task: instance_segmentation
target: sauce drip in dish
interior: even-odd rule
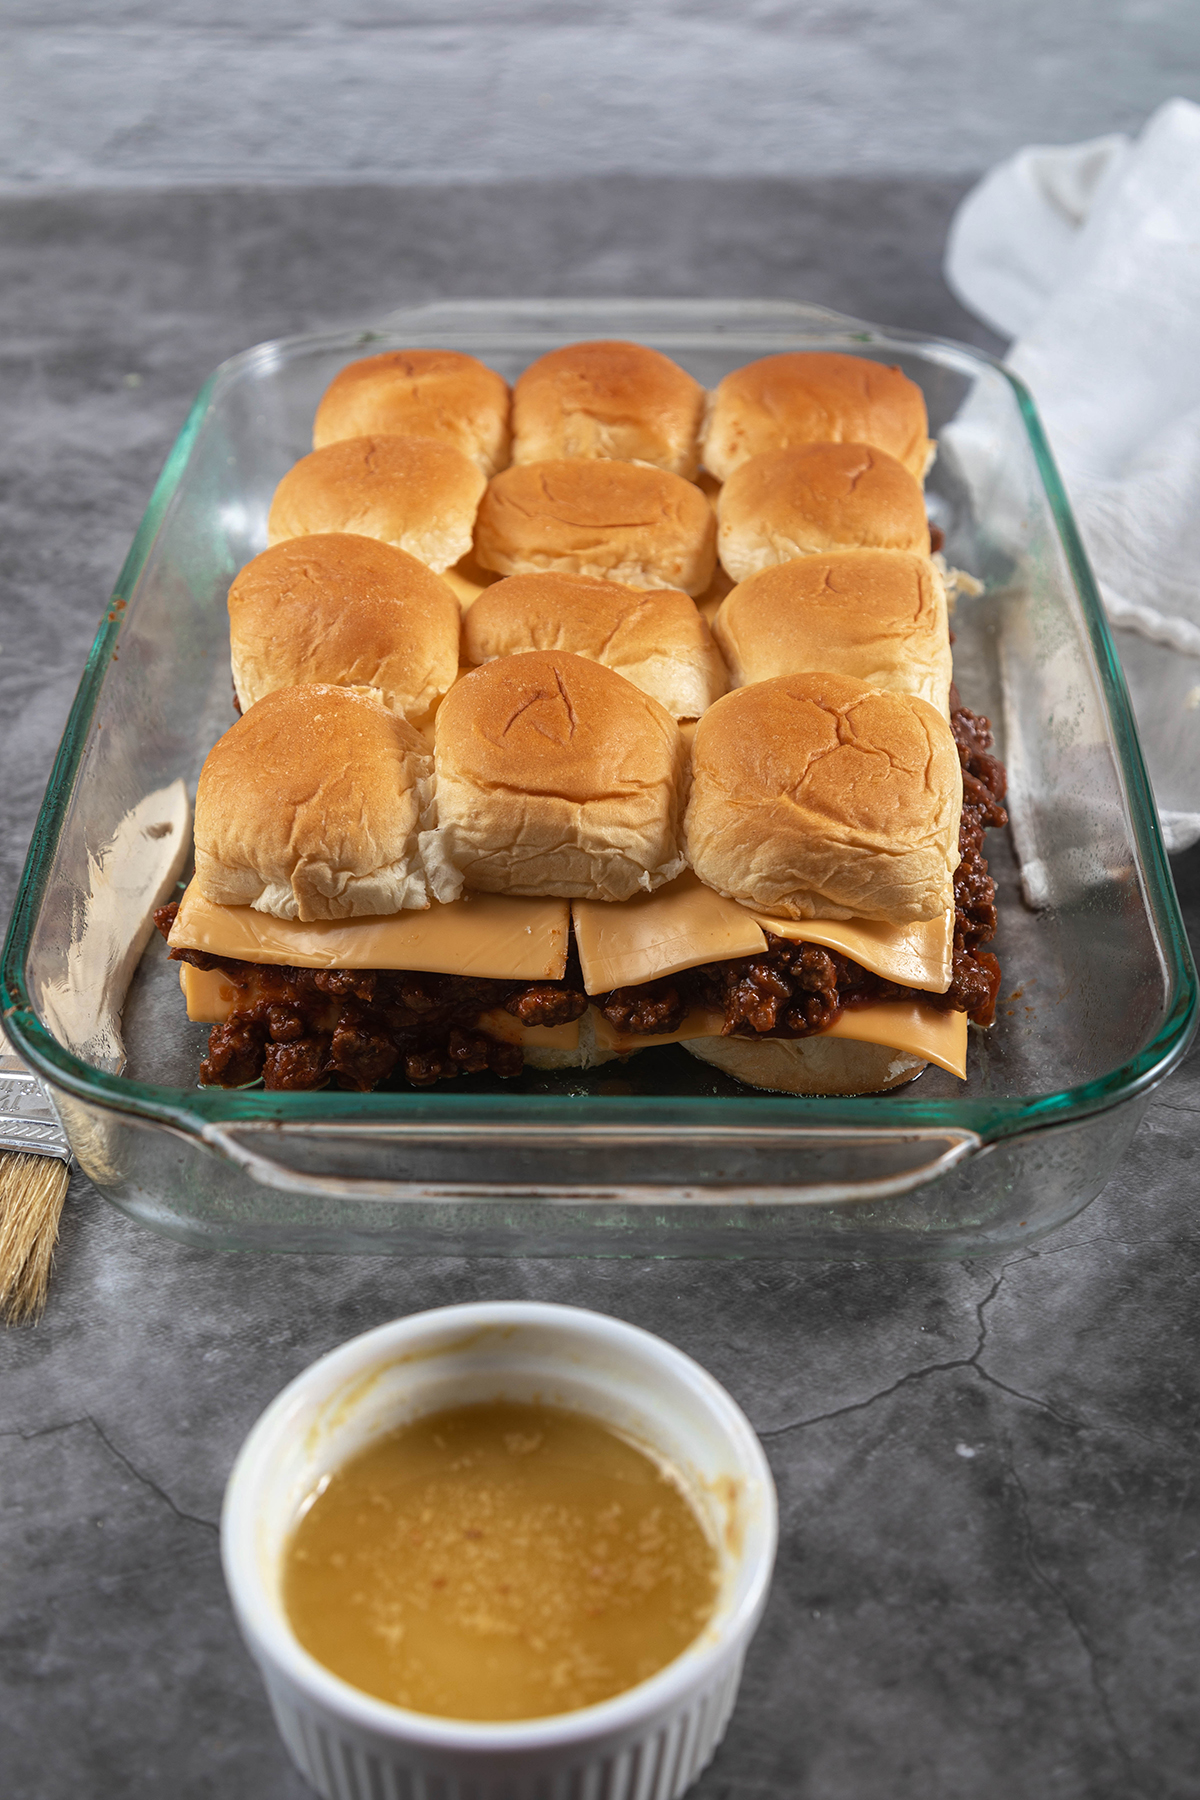
[[[293,1630],[304,1648],[343,1680],[389,1703],[444,1717],[495,1721],[533,1718],[589,1706],[634,1686],[675,1658],[696,1638],[713,1612],[717,1586],[717,1556],[678,1480],[643,1451],[591,1417],[537,1404],[493,1402],[434,1414],[380,1439],[332,1475],[306,1510],[291,1540],[284,1570],[284,1601]]]

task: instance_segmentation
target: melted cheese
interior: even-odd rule
[[[442,572],[441,578],[454,593],[459,602],[461,610],[465,614],[478,596],[485,588],[500,580],[500,575],[495,572],[483,569],[469,552],[455,565]]]
[[[834,950],[887,981],[931,992],[946,993],[952,977],[954,911],[952,905],[937,919],[896,925],[867,920],[781,920],[753,910],[749,915],[767,932],[794,942],[808,943]]]
[[[940,1011],[919,1002],[890,1001],[844,1011],[824,1035],[875,1044],[905,1052],[933,1063],[961,1080],[966,1079],[967,1017],[966,1013]]]
[[[754,954],[767,948],[763,931],[746,910],[707,888],[689,870],[664,887],[618,904],[583,900],[572,901],[572,915],[586,993],[595,994],[642,983],[711,962]]]
[[[213,1024],[225,1022],[234,1008],[240,989],[217,970],[203,971],[188,964],[181,964],[179,968],[180,982],[186,1004],[187,1016],[190,1022]]]
[[[963,1012],[942,1012],[921,1003],[896,1001],[855,1008],[842,1013],[831,1027],[821,1035],[875,1044],[901,1051],[934,1063],[960,1079],[966,1079],[967,1019]],[[593,1012],[597,1045],[602,1049],[621,1054],[701,1037],[720,1036],[724,1016],[716,1011],[693,1010],[675,1033],[658,1036],[635,1036],[618,1033],[598,1011]]]
[[[571,907],[586,991],[593,995],[624,986],[632,986],[705,964],[758,953],[766,948],[765,933],[838,951],[885,980],[930,992],[945,993],[952,977],[953,908],[934,920],[894,925],[868,920],[783,920],[743,907],[703,886],[690,870],[659,890],[619,904],[575,900]]]
[[[455,903],[390,916],[304,924],[276,919],[247,907],[221,907],[204,899],[192,883],[184,896],[169,943],[243,961],[302,967],[401,969],[529,981],[562,979],[566,962],[569,902],[470,894]],[[703,887],[690,870],[660,891],[619,904],[573,902],[576,937],[587,991],[598,994],[766,948],[764,932],[841,951],[879,976],[936,993],[949,986],[953,917],[895,928],[867,921],[784,921],[753,913]],[[966,1015],[936,1011],[917,1002],[890,1001],[843,1012],[827,1034],[905,1051],[965,1079]],[[621,1035],[593,1009],[597,1047],[619,1055],[721,1031],[722,1015],[696,1009],[675,1033],[649,1036]],[[221,1023],[231,1011],[240,991],[217,971],[203,972],[183,964],[181,980],[191,1021]],[[578,1047],[579,1025],[527,1028],[501,1010],[489,1016],[484,1028],[513,1042],[570,1050]]]
[[[247,989],[234,984],[218,970],[204,971],[183,963],[180,967],[180,980],[190,1021],[209,1024],[225,1023],[240,997],[247,998]],[[524,1046],[575,1050],[579,1041],[579,1022],[556,1026],[526,1026],[500,1007],[480,1014],[477,1024],[495,1038]]]
[[[532,981],[561,979],[565,971],[569,924],[569,901],[470,893],[452,903],[386,916],[303,923],[278,919],[248,907],[226,907],[204,899],[193,880],[186,891],[168,940],[172,948],[193,948],[237,960],[311,968],[388,969],[450,973],[470,977]]]

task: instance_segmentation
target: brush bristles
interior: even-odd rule
[[[12,1324],[36,1319],[44,1308],[61,1213],[69,1181],[69,1167],[58,1158],[20,1153],[0,1156],[0,1313]]]

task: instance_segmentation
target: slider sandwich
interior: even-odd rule
[[[182,902],[158,915],[184,979],[190,1017],[214,1024],[201,1081],[235,1086],[261,1077],[269,1088],[360,1087],[395,1077],[420,1085],[465,1072],[514,1076],[524,1064],[582,1066],[676,1041],[748,1082],[790,1092],[871,1093],[909,1079],[930,1061],[963,1075],[967,1016],[989,1018],[999,972],[979,947],[995,924],[986,867],[959,848],[1002,816],[982,741],[966,752],[931,706],[831,675],[791,677],[738,690],[712,706],[697,729],[690,802],[681,734],[667,712],[612,670],[564,652],[531,652],[489,662],[458,682],[436,714],[434,795],[425,743],[371,695],[333,687],[286,688],[257,703],[212,751],[197,792],[195,877]]]
[[[332,1085],[365,1091],[394,1074],[419,1086],[462,1073],[518,1074],[528,1054],[555,1054],[588,1003],[565,988],[570,906],[563,900],[525,901],[461,894],[461,876],[444,861],[432,806],[433,757],[423,739],[370,694],[341,687],[310,686],[282,689],[259,702],[213,747],[201,773],[195,808],[196,873],[181,902],[160,910],[155,920],[179,962],[189,1018],[213,1024],[200,1082],[234,1088],[261,1079],[269,1090],[306,1090]]]
[[[697,719],[729,686],[725,665],[696,603],[682,591],[664,588],[640,590],[584,575],[546,574],[515,576],[499,581],[478,598],[464,618],[462,638],[463,661],[476,666],[501,657],[538,651],[567,651],[610,668],[661,704],[677,720]]]
[[[982,855],[983,828],[1002,822],[1003,771],[986,752],[983,723],[959,710],[953,726],[922,700],[823,672],[770,679],[734,692],[711,708],[696,730],[684,843],[695,877],[750,911],[768,938],[766,955],[684,978],[721,1011],[720,1031],[690,1036],[684,1048],[750,1085],[799,1093],[845,1094],[881,1091],[913,1077],[929,1060],[964,1076],[967,1019],[990,1024],[999,984],[999,964],[982,947],[995,933],[994,891]]]
[[[930,534],[921,485],[901,463],[887,453],[863,444],[820,443],[762,453],[740,464],[724,483],[717,505],[720,562],[736,583],[761,570],[802,556],[846,549],[877,549],[929,556]]]
[[[761,570],[736,586],[718,610],[712,630],[729,670],[731,687],[739,687],[809,670],[823,670],[856,678],[870,687],[918,696],[948,718],[952,668],[945,584],[930,558],[900,551],[846,550],[804,556]]]
[[[487,482],[475,462],[454,445],[433,438],[374,435],[343,440],[316,450],[298,461],[277,485],[268,516],[268,544],[324,533],[347,533],[376,539],[402,550],[440,575],[470,552],[476,515]]]
[[[715,391],[703,443],[704,466],[723,482],[744,462],[763,453],[815,443],[856,443],[870,445],[896,458],[920,482],[934,458],[923,392],[897,368],[858,357],[829,353],[795,352],[769,356],[736,369],[722,380]]]
[[[382,705],[377,692],[332,685],[282,687],[256,704],[221,738],[205,762],[198,785],[194,828],[196,877],[201,892],[216,905],[254,908],[279,919],[306,923],[428,907],[430,892],[455,899],[462,882],[437,856],[431,755],[422,734]]]
[[[693,596],[706,592],[715,568],[715,522],[710,504],[698,487],[676,475],[644,464],[612,460],[560,459],[511,467],[492,480],[480,505],[475,534],[475,558],[485,568],[507,575],[549,572],[586,575],[637,588],[678,588]]]
[[[509,463],[509,389],[503,378],[477,359],[462,352],[440,349],[412,349],[387,352],[351,362],[334,377],[317,407],[313,433],[313,449],[359,437],[397,436],[429,438],[449,443],[475,463],[487,479]]]
[[[687,852],[692,868],[705,885],[767,915],[789,920],[858,918],[894,924],[943,920],[952,897],[962,793],[957,750],[946,719],[918,697],[871,689],[850,677],[806,672],[758,683],[729,694],[710,709],[696,729],[686,827]]]
[[[377,539],[344,533],[332,533],[286,539],[253,559],[235,578],[228,595],[232,673],[240,713],[277,689],[315,683],[374,689],[388,708],[423,730],[430,729],[435,709],[458,675],[460,612],[458,599],[442,579],[407,553]]]
[[[438,821],[444,854],[474,891],[620,902],[662,886],[683,871],[680,832],[687,750],[675,721],[657,702],[605,666],[568,653],[536,651],[487,663],[457,682],[438,712],[435,733]]]
[[[538,359],[521,374],[513,390],[513,464],[538,463],[577,458],[626,460],[648,464],[690,480],[696,476],[699,459],[698,437],[708,396],[695,379],[658,350],[620,340],[567,345]]]

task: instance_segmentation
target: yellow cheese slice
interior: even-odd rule
[[[730,901],[706,888],[689,869],[666,887],[619,904],[580,900],[572,901],[572,914],[586,990],[590,995],[642,983],[701,965],[760,952],[766,948],[765,933],[838,951],[884,979],[930,992],[945,993],[952,977],[953,909],[933,920],[896,925],[866,920],[781,920]]]
[[[570,903],[586,993],[594,994],[663,977],[698,965],[758,953],[767,947],[764,933],[745,909],[703,886],[689,869],[672,882],[650,894],[639,895],[622,903],[576,900]]]
[[[889,981],[930,992],[946,993],[952,977],[954,911],[952,906],[936,919],[895,925],[871,920],[781,920],[752,909],[745,909],[764,931],[793,942],[809,943],[840,952],[854,962]]]
[[[188,1021],[212,1024],[223,1023],[233,1010],[240,990],[217,970],[203,971],[187,964],[181,964],[179,970],[181,987],[185,998]]]
[[[934,1063],[960,1079],[966,1079],[967,1019],[963,1012],[942,1012],[918,1002],[893,1001],[845,1010],[823,1035],[876,1044],[902,1051]],[[636,1036],[618,1033],[597,1010],[593,1009],[597,1047],[621,1054],[694,1038],[721,1035],[722,1013],[694,1009],[676,1032],[660,1036]]]
[[[441,578],[454,593],[465,615],[474,601],[485,588],[502,579],[496,572],[483,569],[469,553],[455,565],[442,572]]]
[[[848,1010],[842,1013],[824,1035],[875,1044],[909,1053],[933,1063],[961,1080],[966,1078],[967,1014],[955,1011],[940,1011],[917,1001],[890,1001]]]
[[[232,983],[218,970],[204,971],[183,963],[180,967],[180,979],[190,1022],[222,1024],[230,1015],[244,990]],[[579,1022],[555,1026],[525,1026],[501,1007],[480,1014],[479,1028],[504,1041],[534,1047],[538,1046],[571,1050],[578,1048]]]
[[[245,906],[227,907],[206,900],[193,881],[186,891],[168,940],[172,948],[192,948],[237,960],[322,969],[404,969],[475,977],[532,981],[561,979],[565,971],[569,928],[569,901],[471,893],[452,903],[385,916],[302,923],[278,919]]]

